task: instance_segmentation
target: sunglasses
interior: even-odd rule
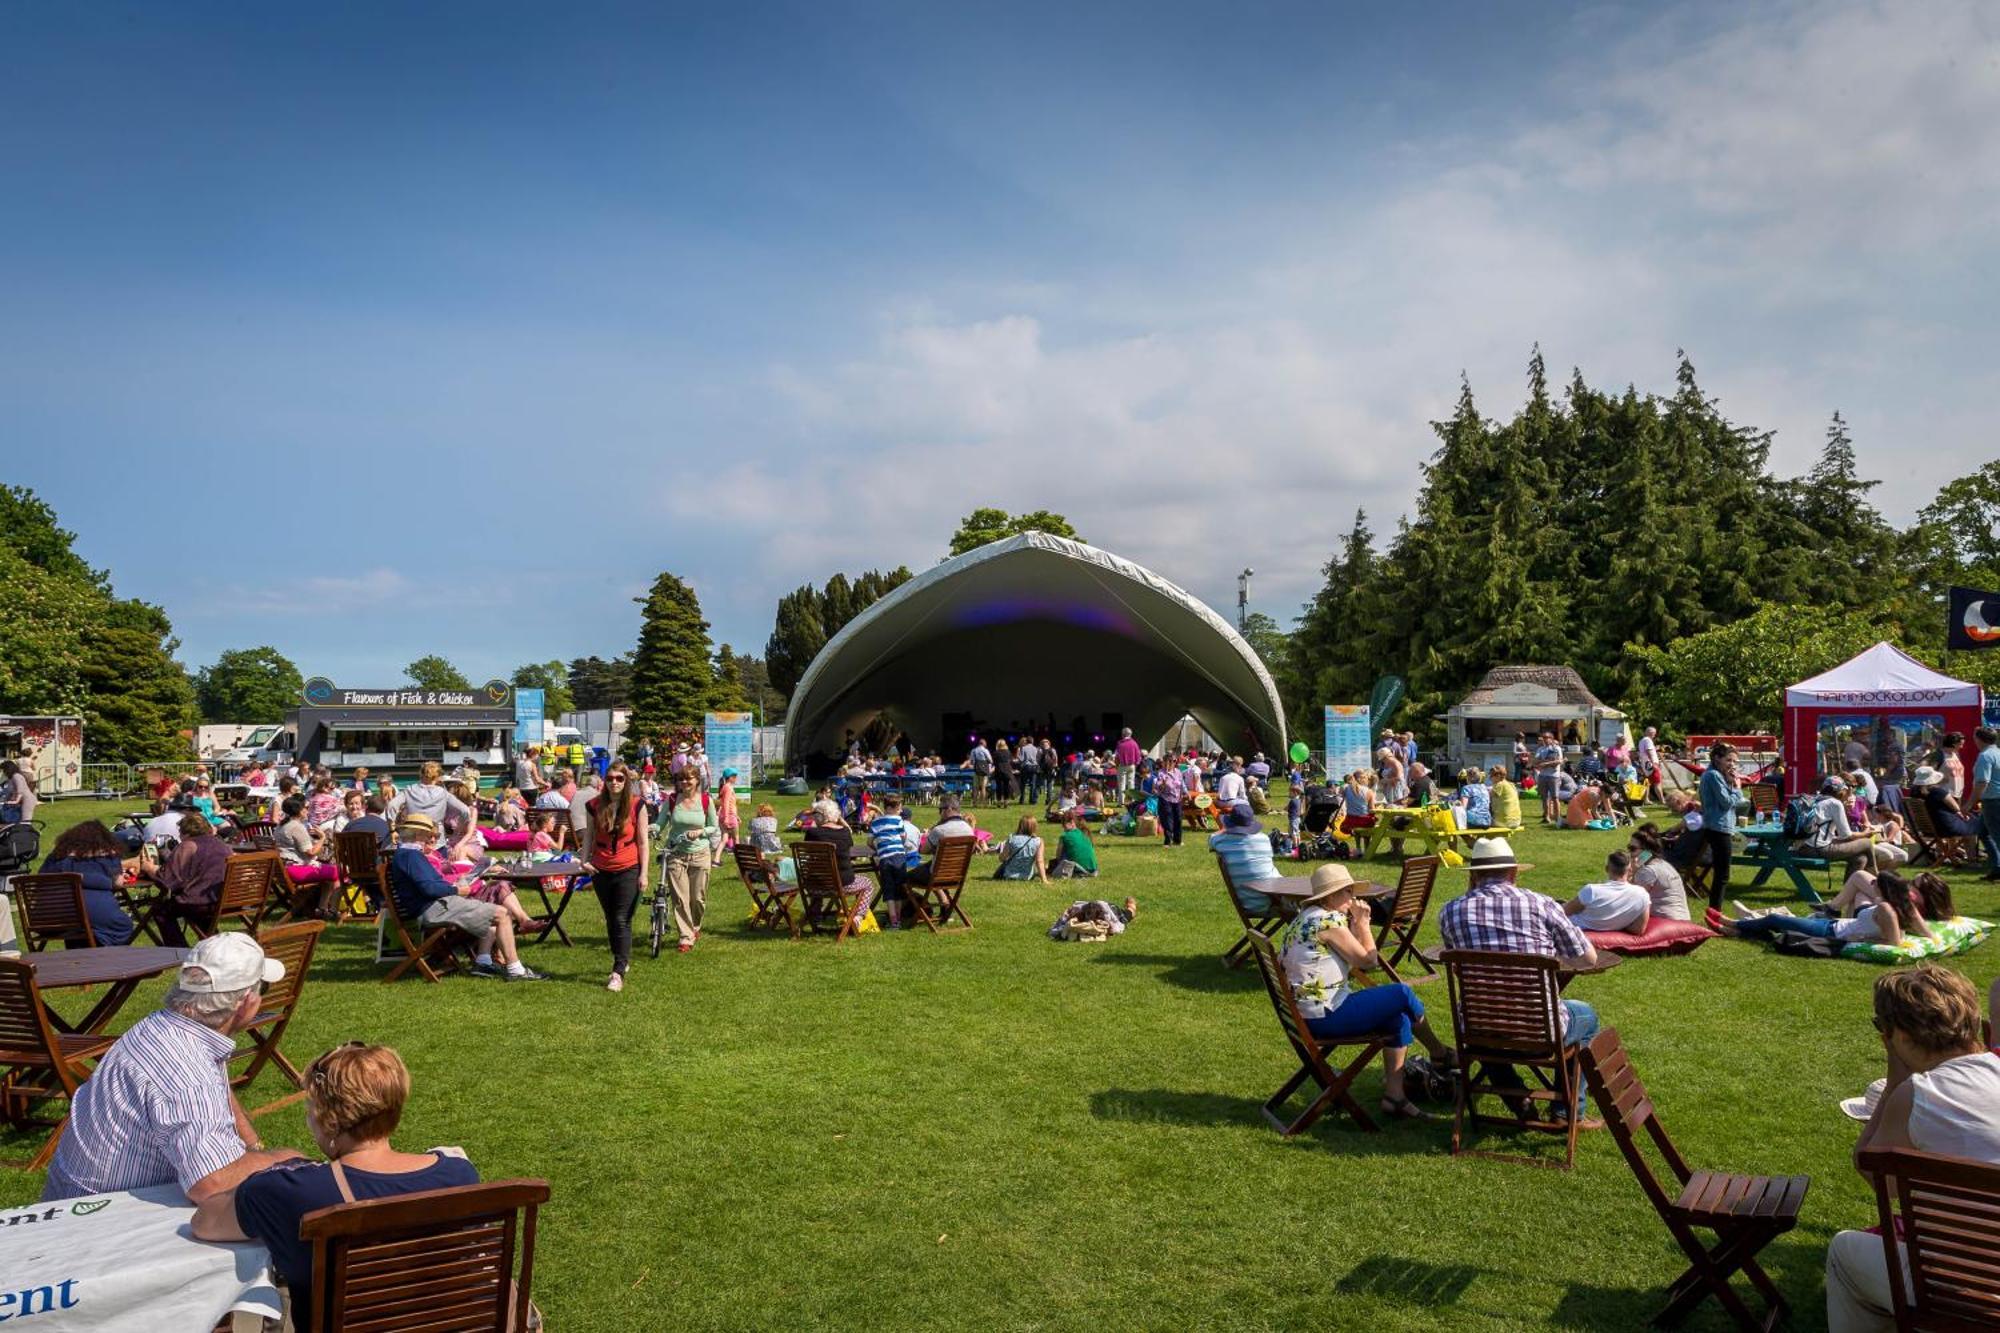
[[[626,785],[627,779],[622,776],[614,776],[607,779],[608,785]]]

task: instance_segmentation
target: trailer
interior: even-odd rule
[[[26,771],[40,798],[49,799],[84,791],[83,748],[83,723],[79,716],[0,716],[0,759],[11,759]]]

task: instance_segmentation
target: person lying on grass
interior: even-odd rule
[[[1587,885],[1562,909],[1582,930],[1623,931],[1642,935],[1650,924],[1651,896],[1647,888],[1633,882],[1633,857],[1626,851],[1614,850],[1607,856],[1604,881]]]
[[[1115,908],[1105,900],[1075,901],[1061,913],[1048,932],[1051,938],[1060,941],[1090,940],[1100,941],[1112,935],[1121,934],[1136,915],[1137,907],[1136,899],[1128,896],[1121,907]]]
[[[1869,908],[1885,901],[1877,874],[1863,870],[1850,875],[1837,896],[1816,907],[1816,914],[1837,917],[1856,917]],[[1927,921],[1949,921],[1958,914],[1950,886],[1940,875],[1928,871],[1919,873],[1909,880],[1919,908]],[[1740,914],[1749,915],[1741,903],[1734,903]]]
[[[1409,1101],[1404,1090],[1404,1062],[1414,1035],[1441,1067],[1455,1067],[1457,1054],[1437,1037],[1426,1020],[1424,1006],[1410,985],[1399,983],[1353,989],[1348,982],[1353,971],[1375,969],[1382,964],[1371,933],[1369,904],[1354,897],[1354,881],[1344,865],[1330,862],[1314,870],[1308,902],[1280,934],[1280,958],[1299,1009],[1314,1036],[1334,1039],[1385,1033],[1383,1114],[1399,1118],[1424,1118],[1426,1114]]]
[[[1912,883],[1896,872],[1885,869],[1875,876],[1874,891],[1881,901],[1861,905],[1853,918],[1798,917],[1781,907],[1757,914],[1734,902],[1741,916],[1733,920],[1710,908],[1707,924],[1727,936],[1765,940],[1784,932],[1809,935],[1845,943],[1881,942],[1890,945],[1900,944],[1907,936],[1928,936],[1932,934]]]

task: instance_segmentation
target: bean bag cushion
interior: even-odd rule
[[[1887,964],[1909,963],[1924,958],[1946,956],[1964,952],[1983,942],[1995,927],[1993,922],[1962,916],[1943,922],[1931,922],[1933,937],[1907,937],[1898,945],[1889,945],[1881,942],[1849,943],[1841,948],[1841,957]]]
[[[527,850],[531,845],[533,834],[528,830],[501,830],[482,827],[479,832],[480,839],[488,850],[510,851]]]
[[[1665,954],[1678,954],[1690,952],[1709,939],[1715,938],[1716,933],[1697,923],[1652,916],[1644,933],[1587,930],[1583,932],[1596,948],[1629,956],[1658,953]]]

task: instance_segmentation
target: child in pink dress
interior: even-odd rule
[[[717,810],[717,821],[722,834],[724,850],[733,849],[736,844],[740,821],[735,792],[735,782],[739,772],[733,768],[724,768],[716,802]]]

